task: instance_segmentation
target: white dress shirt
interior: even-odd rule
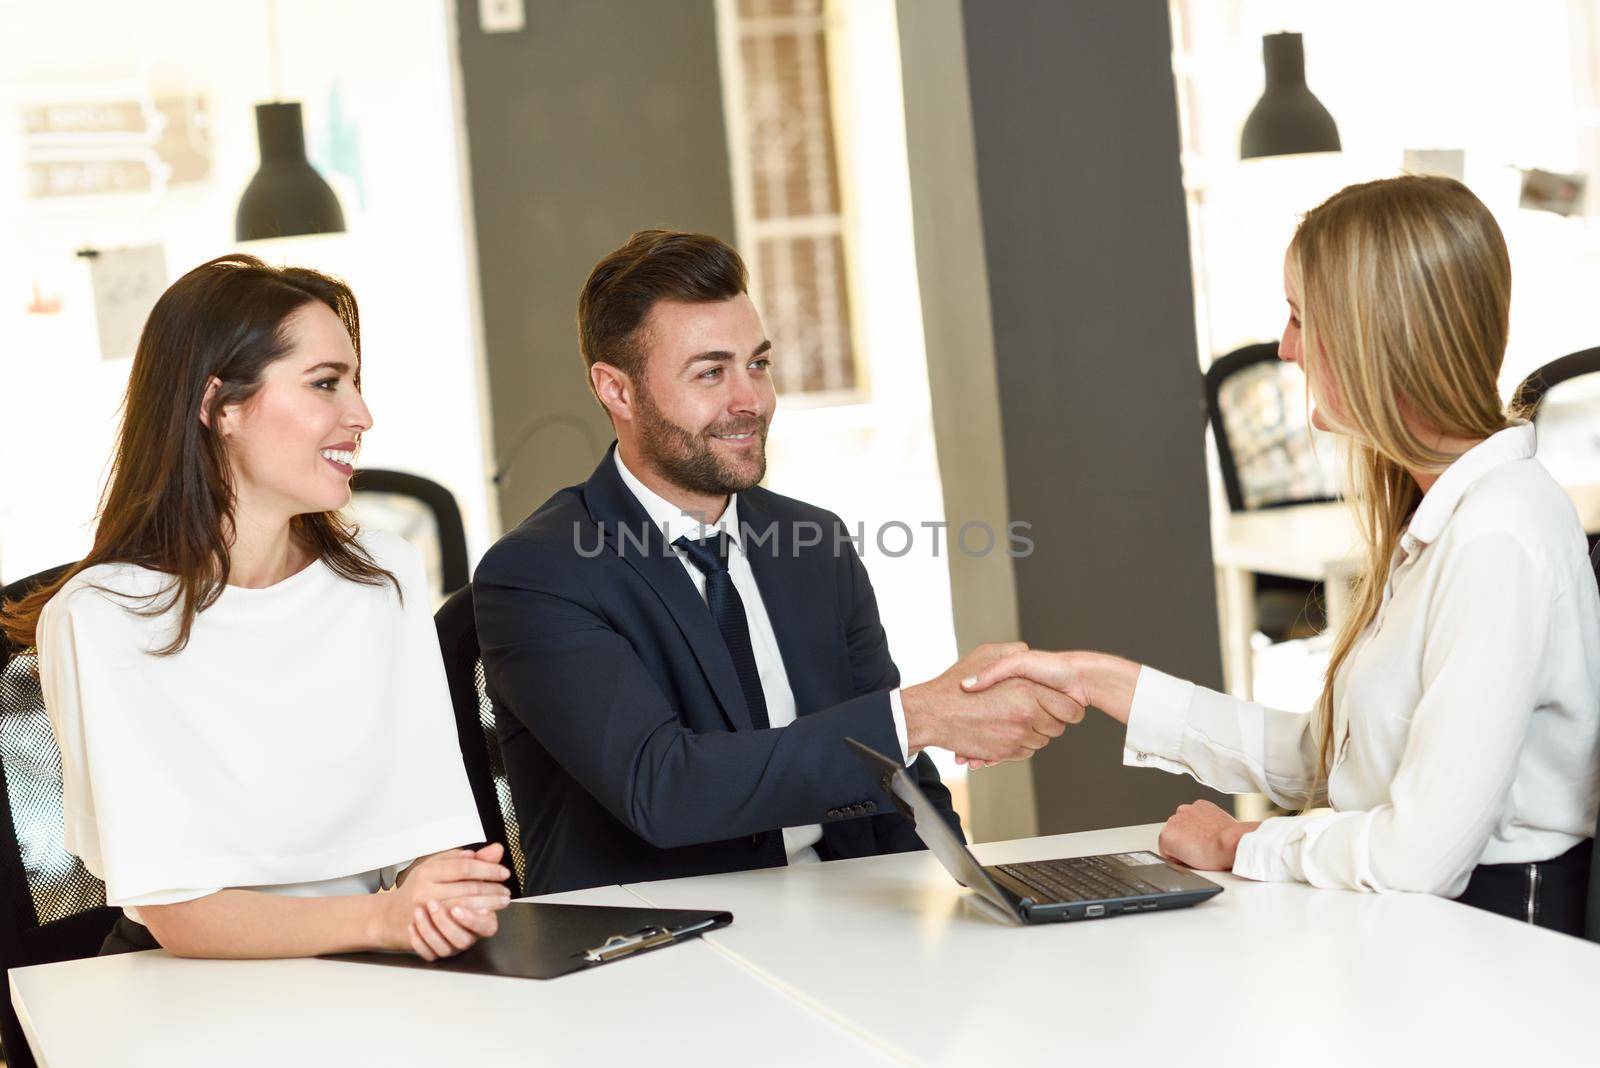
[[[1378,613],[1342,664],[1334,685],[1335,758],[1327,786],[1328,811],[1270,819],[1240,840],[1233,872],[1239,876],[1369,891],[1410,890],[1457,896],[1479,863],[1526,863],[1554,858],[1594,833],[1600,760],[1600,600],[1580,524],[1569,497],[1535,459],[1535,428],[1522,423],[1497,433],[1458,458],[1423,497],[1396,552]],[[1315,772],[1317,742],[1310,716],[1265,708],[1144,668],[1138,678],[1126,736],[1125,763],[1187,773],[1224,792],[1262,791],[1284,807],[1300,807]]]
[[[619,475],[652,520],[660,528],[669,546],[682,536],[699,542],[719,531],[727,534],[732,542],[728,559],[729,574],[742,603],[771,728],[781,728],[794,722],[797,715],[796,703],[770,619],[742,543],[736,494],[730,495],[728,506],[714,524],[705,524],[651,490],[628,469],[618,448],[614,454]],[[820,823],[782,829],[789,863],[818,862],[819,858],[814,847],[823,835]],[[891,711],[903,762],[908,740],[899,689],[890,691]],[[706,596],[706,577],[681,551],[673,548],[702,599]]]

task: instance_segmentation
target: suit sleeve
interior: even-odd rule
[[[839,819],[840,810],[881,794],[872,774],[849,755],[843,738],[850,736],[890,752],[897,743],[885,689],[872,691],[777,729],[697,733],[682,725],[674,708],[625,637],[615,629],[583,580],[584,566],[555,550],[511,539],[495,546],[480,564],[474,582],[476,620],[485,671],[498,698],[568,772],[622,823],[656,847],[669,848]],[[884,653],[879,669],[894,672]]]
[[[890,655],[886,632],[881,622],[873,588],[865,567],[847,539],[843,561],[845,582],[842,597],[846,606],[846,636],[854,688],[857,694],[885,693],[900,686],[899,672]],[[924,751],[911,763],[910,769],[920,786],[958,836],[965,840],[959,818],[954,811],[950,793],[942,782],[930,757]],[[882,852],[902,852],[925,848],[908,820],[897,812],[874,817],[874,830]],[[896,745],[886,752],[898,752],[898,739]]]

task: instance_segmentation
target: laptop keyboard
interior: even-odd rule
[[[1125,867],[1109,863],[1098,856],[995,866],[998,870],[1038,892],[1041,900],[1048,902],[1067,902],[1121,898],[1166,893],[1163,889],[1132,876]]]

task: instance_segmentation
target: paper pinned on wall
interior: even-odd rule
[[[1465,174],[1465,151],[1457,149],[1405,149],[1403,167],[1404,173],[1418,175],[1437,175],[1451,178],[1463,182]]]
[[[1548,211],[1565,216],[1581,215],[1587,179],[1582,173],[1563,174],[1536,169],[1523,170],[1519,208]]]
[[[80,252],[89,262],[101,353],[103,360],[130,358],[134,355],[143,326],[152,308],[167,286],[164,249],[160,244],[129,248]]]

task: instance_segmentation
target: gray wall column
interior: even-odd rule
[[[1209,686],[1221,683],[1204,454],[1202,381],[1198,366],[1167,5],[1159,1],[1049,3],[1022,0],[966,0],[960,3],[965,64],[942,72],[961,75],[968,96],[992,343],[970,345],[972,361],[994,356],[1008,515],[1031,524],[1036,551],[1014,563],[1020,636],[1036,647],[1111,650]],[[1097,713],[1030,761],[1040,834],[1163,820],[1178,802],[1211,795],[1189,779],[1121,766],[1122,727]],[[924,194],[914,172],[932,137],[949,152],[948,133],[911,117],[930,102],[913,54],[946,4],[900,4],[914,198]],[[974,300],[971,291],[923,275],[931,360],[942,302]],[[943,228],[936,202],[915,204],[919,250]],[[936,412],[961,412],[969,399],[931,374]]]
[[[711,233],[732,242],[734,223],[714,10],[711,0],[606,0],[602,2],[528,3],[526,30],[507,34],[481,34],[476,0],[458,0],[460,48],[495,456],[510,469],[498,488],[502,523],[512,527],[557,489],[586,479],[611,437],[609,423],[589,392],[576,338],[575,315],[578,292],[595,262],[636,230],[656,226]]]
[[[976,169],[960,0],[901,0],[898,12],[916,252],[936,444],[946,515],[955,530],[968,521],[986,522],[992,530],[1003,531],[1010,517],[994,341]],[[948,554],[957,644],[963,654],[986,642],[1016,640],[1020,633],[1015,572],[1011,558],[1000,552],[981,557]],[[1037,806],[1029,764],[1004,764],[969,777],[974,841],[1030,837],[1037,833]]]

